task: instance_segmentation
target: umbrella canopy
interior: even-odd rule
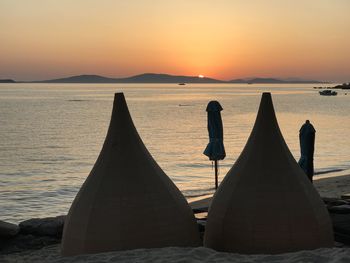
[[[301,152],[301,156],[299,162],[298,162],[300,166],[304,171],[310,180],[311,181],[314,174],[313,155],[314,155],[315,133],[316,131],[313,126],[308,119],[306,121],[302,126],[300,129],[299,134],[300,146]]]
[[[301,250],[314,249],[322,247],[332,247],[334,243],[333,238],[332,224],[327,210],[317,191],[306,177],[289,150],[285,142],[277,122],[270,93],[263,93],[257,117],[253,129],[241,154],[224,179],[214,196],[209,209],[204,238],[204,246],[209,247],[216,250],[246,254],[275,254]]]
[[[214,160],[215,161],[224,159],[226,155],[225,150],[223,143],[223,127],[221,115],[221,112],[223,109],[218,101],[210,101],[207,106],[206,110],[208,113],[208,126],[209,138],[209,142],[206,148],[203,153],[208,156],[210,160]]]
[[[62,255],[67,256],[82,254],[142,248],[156,248],[172,246],[178,247],[197,246],[201,243],[197,225],[192,211],[185,198],[176,186],[157,164],[144,145],[133,123],[123,93],[116,93],[112,113],[110,124],[102,150],[92,170],[74,200],[67,216],[64,227],[61,249]]]

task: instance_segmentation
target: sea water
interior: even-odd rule
[[[266,84],[262,85],[234,84],[188,84],[184,86],[173,84],[24,84],[0,84],[0,220],[15,222],[35,217],[54,216],[67,213],[73,199],[95,163],[105,138],[110,119],[113,100],[115,92],[124,92],[135,125],[146,146],[159,165],[183,193],[187,198],[214,193],[214,172],[211,161],[202,153],[208,142],[206,105],[211,100],[218,100],[223,108],[222,115],[224,130],[224,141],[227,157],[219,162],[220,182],[239,156],[251,132],[256,116],[262,92],[271,92],[278,121],[284,138],[296,160],[300,158],[298,134],[301,126],[308,118],[316,129],[315,170],[319,175],[341,170],[347,172],[350,167],[350,123],[349,119],[350,107],[350,97],[345,90],[338,90],[338,96],[320,96],[312,84]]]

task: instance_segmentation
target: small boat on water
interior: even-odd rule
[[[337,92],[336,91],[326,90],[322,90],[324,91],[319,91],[319,94],[325,96],[333,96],[337,95]]]
[[[187,85],[184,83],[180,83],[177,85]]]

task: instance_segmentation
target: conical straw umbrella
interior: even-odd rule
[[[298,162],[300,166],[304,171],[308,177],[311,182],[313,181],[314,170],[313,159],[314,153],[315,135],[316,131],[313,126],[308,119],[306,121],[302,126],[300,129],[299,134],[300,146],[301,156],[299,162]]]
[[[285,142],[277,122],[270,93],[263,93],[257,117],[253,129],[241,154],[220,185],[213,198],[208,215],[204,240],[204,245],[217,250],[248,254],[271,254],[333,246],[333,234],[331,221],[327,210],[317,191],[310,182],[292,155]]]
[[[210,101],[208,104],[206,109],[208,117],[207,116],[208,125],[207,125],[209,136],[209,142],[206,148],[203,153],[204,155],[208,156],[210,160],[214,161],[215,165],[215,189],[219,188],[218,187],[218,160],[223,160],[226,155],[224,146],[223,141],[223,127],[221,115],[221,112],[223,109],[218,101]]]
[[[196,246],[200,244],[199,231],[192,211],[185,198],[175,185],[167,176],[152,157],[141,140],[131,118],[123,93],[116,93],[113,107],[111,120],[107,135],[101,152],[92,170],[74,200],[68,214],[64,227],[61,250],[64,256],[141,248],[154,248],[172,246]]]

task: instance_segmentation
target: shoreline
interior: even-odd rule
[[[140,249],[120,251],[70,257],[62,257],[60,254],[60,242],[58,239],[54,244],[50,243],[38,249],[25,249],[7,253],[0,253],[0,261],[3,262],[94,262],[161,262],[178,262],[179,258],[184,262],[264,262],[270,262],[276,260],[279,262],[292,263],[308,261],[325,263],[336,259],[341,261],[350,258],[350,248],[345,245],[336,242],[334,247],[330,248],[321,248],[313,250],[292,252],[273,255],[246,255],[216,251],[212,249],[201,246],[192,248],[169,247],[148,249]],[[343,172],[336,174],[320,176],[314,180],[314,185],[322,198],[340,198],[342,195],[350,193],[350,176],[349,171]],[[188,200],[195,214],[197,221],[206,216],[208,207],[212,198],[211,194],[203,196],[192,198]],[[59,228],[63,226],[54,225]]]
[[[334,172],[318,174],[314,176],[313,184],[319,193],[321,197],[328,198],[339,198],[346,194],[350,194],[350,172],[347,168],[346,170],[334,171]],[[194,209],[200,209],[207,206],[214,193],[215,192],[192,197],[185,197],[190,206]],[[23,221],[35,218],[42,218],[59,216],[63,214],[53,214],[55,215],[38,216],[30,218],[24,218],[20,220],[14,221],[8,220],[10,221],[5,220],[5,221],[13,224],[17,224]],[[5,219],[0,218],[1,221]]]
[[[319,193],[321,197],[332,198],[341,198],[341,196],[346,194],[350,194],[350,174],[348,170],[344,170],[346,171],[342,171],[335,174],[326,175],[322,175],[315,177],[314,176],[314,181],[313,183],[315,187]]]
[[[314,176],[313,184],[316,189],[319,193],[322,198],[338,198],[340,199],[343,195],[350,194],[350,174],[348,170],[343,170],[338,172]],[[200,209],[204,207],[208,206],[213,194],[209,194],[198,197],[192,198],[186,198],[193,210],[194,209]]]

